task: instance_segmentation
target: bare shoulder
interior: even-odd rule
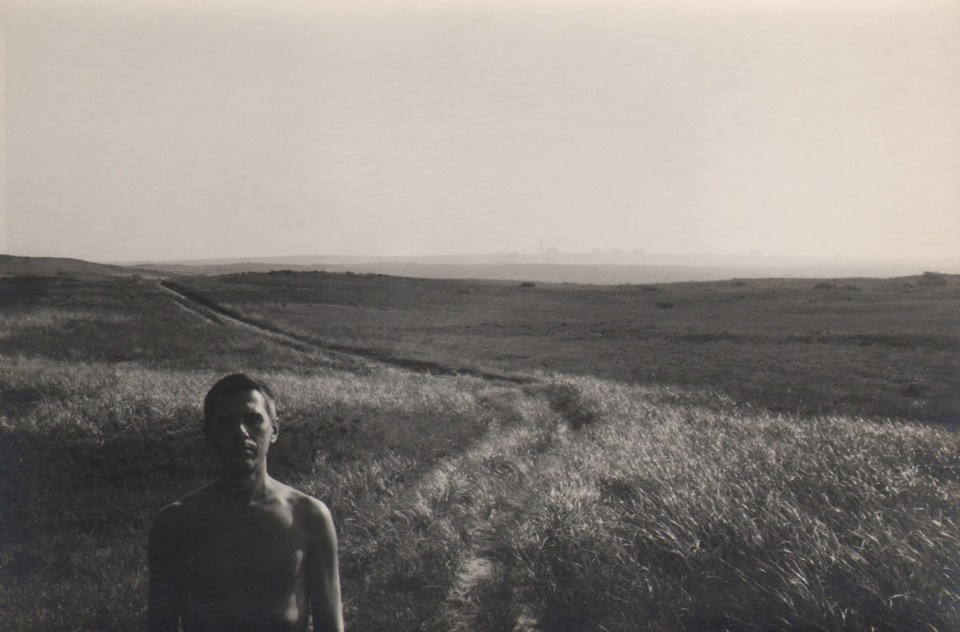
[[[328,508],[323,502],[296,489],[285,486],[288,500],[293,511],[294,519],[305,529],[312,531],[333,531],[333,522],[331,513]]]
[[[153,522],[151,533],[164,532],[176,527],[185,521],[188,509],[182,500],[170,504],[163,508],[156,517]]]
[[[178,536],[182,529],[186,528],[197,508],[201,506],[206,502],[209,495],[208,486],[204,486],[181,499],[168,505],[161,510],[153,522],[150,533],[151,540],[158,538],[174,538]]]
[[[175,547],[178,542],[182,542],[182,535],[189,522],[189,507],[184,505],[182,500],[173,503],[163,508],[153,521],[149,534],[149,548],[151,555],[168,553]]]

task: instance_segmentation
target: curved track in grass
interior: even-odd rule
[[[429,361],[389,356],[367,349],[331,343],[303,336],[251,319],[232,309],[222,306],[206,296],[168,280],[162,280],[156,285],[182,307],[213,323],[234,325],[271,338],[283,344],[302,350],[316,351],[351,359],[377,363],[419,373],[448,376],[468,376],[489,380],[522,384],[534,382],[531,378],[493,373],[467,367],[453,367]]]

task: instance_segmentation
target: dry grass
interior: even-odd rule
[[[638,620],[653,629],[849,629],[956,629],[960,624],[960,532],[957,509],[960,492],[960,442],[954,433],[932,428],[835,417],[800,419],[690,403],[650,406],[641,392],[594,381],[577,381],[581,400],[604,411],[559,448],[550,468],[538,475],[537,506],[503,530],[501,555],[514,570],[513,576],[542,614],[548,629],[637,629]]]
[[[140,341],[149,358],[134,362],[110,355],[134,336],[111,311],[110,287],[93,285],[103,296],[46,289],[44,311],[33,312],[32,298],[2,311],[0,365],[0,630],[128,630],[142,627],[146,571],[144,547],[148,523],[162,506],[203,483],[212,473],[199,433],[200,401],[207,386],[256,348],[260,374],[275,384],[280,400],[281,438],[270,458],[274,475],[329,502],[340,532],[346,617],[350,630],[511,630],[518,618],[537,621],[545,630],[959,629],[960,625],[960,439],[952,429],[837,415],[802,417],[744,407],[715,392],[660,386],[630,386],[598,379],[545,374],[531,386],[504,386],[473,378],[435,377],[385,369],[341,370],[326,359],[275,346],[175,311],[152,320],[137,312],[142,332],[157,332],[160,342]],[[63,335],[58,349],[20,347],[17,337],[32,330],[56,331],[85,310],[109,316],[106,326],[85,325],[93,340]],[[181,359],[164,356],[163,344],[172,340],[195,349]],[[109,359],[82,359],[84,351],[101,341]],[[147,288],[143,302],[162,311],[163,303]]]
[[[514,283],[446,281],[316,273],[247,274],[185,279],[177,281],[239,314],[281,330],[328,343],[368,349],[381,356],[408,358],[497,372],[581,374],[629,383],[666,383],[717,390],[733,398],[780,412],[885,416],[945,423],[960,423],[960,404],[954,379],[960,372],[960,330],[956,316],[960,305],[960,276],[939,275],[936,284],[919,277],[895,279],[856,279],[856,285],[838,279],[830,291],[819,291],[815,280],[783,279],[613,287],[539,284],[531,290]]]

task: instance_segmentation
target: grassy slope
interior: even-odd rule
[[[949,430],[905,424],[879,424],[836,416],[802,419],[738,408],[719,395],[673,388],[628,386],[584,378],[550,378],[526,387],[497,386],[471,378],[441,378],[337,364],[321,354],[301,353],[188,314],[149,284],[114,280],[86,283],[31,280],[5,290],[0,319],[0,629],[135,629],[141,620],[145,585],[144,537],[150,519],[162,505],[199,485],[210,473],[198,437],[199,402],[206,385],[235,366],[251,366],[275,382],[281,397],[282,437],[271,457],[275,475],[329,502],[340,528],[346,616],[352,630],[505,629],[520,615],[539,618],[547,629],[657,629],[892,628],[958,628],[960,438]],[[475,576],[463,572],[478,558],[490,563],[491,572]]]
[[[89,280],[109,276],[116,276],[129,277],[136,275],[155,277],[159,274],[155,270],[132,267],[94,263],[77,259],[54,257],[23,257],[0,254],[0,276],[19,275],[50,276],[56,275],[85,278]]]
[[[416,280],[373,276],[283,273],[194,279],[185,284],[252,319],[324,341],[371,349],[383,354],[502,371],[534,371],[575,373],[632,383],[664,383],[717,389],[738,400],[785,412],[854,414],[953,422],[960,420],[960,401],[954,379],[960,372],[960,277],[944,277],[945,284],[930,283],[921,278],[835,282],[822,289],[812,280],[767,280],[624,287],[561,286],[523,287],[517,284]]]

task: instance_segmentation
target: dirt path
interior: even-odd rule
[[[174,301],[182,308],[212,323],[221,325],[228,324],[268,337],[284,345],[305,352],[320,352],[343,357],[344,355],[282,332],[272,330],[229,314],[226,310],[216,309],[179,291],[166,282],[160,282],[157,287],[163,292],[171,296]]]
[[[156,285],[164,292],[171,296],[178,305],[213,323],[234,325],[272,338],[281,343],[300,350],[317,351],[344,359],[385,365],[410,371],[438,375],[478,377],[487,380],[520,384],[532,383],[533,379],[517,376],[497,374],[470,368],[456,368],[429,361],[387,356],[368,349],[328,343],[298,335],[272,326],[257,322],[221,305],[191,289],[186,288],[168,280],[162,280]]]
[[[529,432],[529,428],[541,424],[531,420],[515,425],[494,422],[484,435],[466,451],[455,458],[440,464],[421,479],[411,491],[412,501],[430,505],[438,487],[443,495],[444,480],[452,473],[465,471],[500,479],[505,487],[494,487],[478,497],[488,499],[475,506],[461,508],[470,517],[464,527],[464,545],[453,582],[436,617],[428,628],[458,632],[468,632],[478,629],[509,629],[515,632],[538,632],[543,630],[542,614],[530,597],[526,581],[503,557],[502,537],[505,531],[522,521],[525,507],[535,504],[534,495],[538,493],[535,481],[557,464],[558,456],[552,447],[567,440],[569,420],[560,415],[540,432]],[[491,466],[491,461],[504,463],[513,467]],[[499,605],[491,608],[492,600]],[[494,505],[497,511],[488,511]]]
[[[500,564],[481,555],[467,558],[459,567],[455,585],[447,595],[444,606],[444,624],[448,625],[449,632],[470,632],[475,629],[474,612],[480,599],[477,595],[485,583],[497,581],[504,572]],[[525,602],[521,591],[515,589],[512,594],[502,605],[513,623],[512,632],[539,632],[543,629],[540,623],[540,618],[531,605]]]

